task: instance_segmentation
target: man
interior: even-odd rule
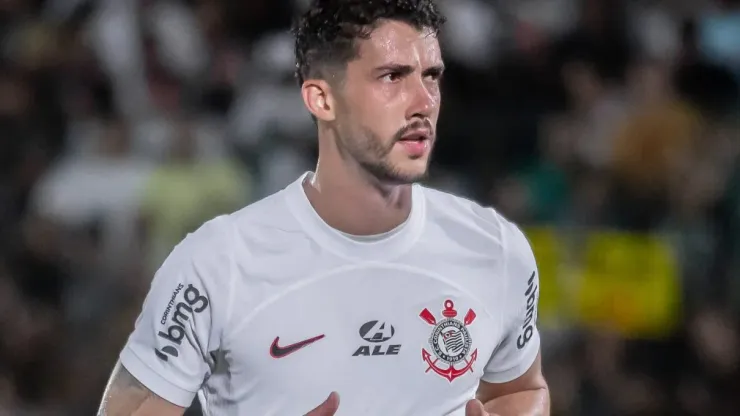
[[[549,394],[541,372],[538,332],[535,328],[538,278],[533,254],[522,232],[492,210],[453,196],[414,185],[427,171],[440,104],[440,80],[444,68],[436,35],[443,20],[432,0],[316,0],[295,30],[298,75],[304,102],[317,121],[320,152],[316,172],[308,173],[283,190],[236,213],[211,220],[177,246],[156,275],[133,333],[123,351],[103,399],[100,415],[180,415],[197,394],[206,414],[229,415],[438,415],[528,415],[549,413]]]

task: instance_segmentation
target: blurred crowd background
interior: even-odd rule
[[[524,227],[538,256],[542,285],[540,316],[546,374],[550,382],[554,415],[731,415],[740,412],[740,143],[740,1],[722,0],[438,0],[449,20],[442,37],[447,67],[439,139],[429,184],[492,205]],[[0,415],[94,415],[107,378],[138,313],[154,271],[176,243],[205,220],[239,208],[283,187],[315,164],[315,128],[303,106],[293,75],[293,43],[287,28],[306,0],[1,0],[0,13]]]

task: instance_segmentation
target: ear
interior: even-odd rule
[[[304,81],[301,90],[302,97],[305,105],[311,114],[319,120],[326,121],[333,121],[336,116],[335,102],[330,85],[326,81],[317,79],[309,79]]]

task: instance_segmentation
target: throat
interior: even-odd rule
[[[336,187],[323,183],[319,186],[313,185],[309,177],[302,185],[309,201],[317,213],[327,225],[353,238],[370,239],[382,238],[392,233],[408,220],[411,212],[411,186],[400,186],[388,195],[383,195],[380,191],[370,192],[365,190],[349,187]]]

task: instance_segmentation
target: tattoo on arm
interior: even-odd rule
[[[142,384],[122,366],[119,361],[116,365],[106,388],[100,408],[98,412],[98,416],[128,416],[133,414],[143,406],[148,399],[158,397]]]

